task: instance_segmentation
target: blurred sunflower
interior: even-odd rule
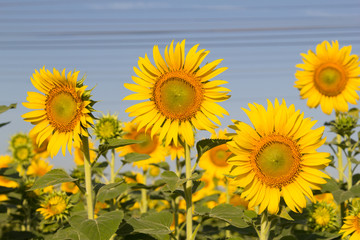
[[[60,221],[66,219],[69,215],[69,210],[72,206],[70,202],[70,198],[64,193],[60,192],[52,192],[54,193],[48,195],[42,202],[40,205],[42,207],[35,210],[39,212],[44,216],[45,219],[50,219]]]
[[[229,164],[228,165],[227,160],[231,154],[226,144],[222,144],[222,145],[217,146],[205,152],[201,157],[199,161],[199,167],[200,167],[206,170],[206,174],[208,174],[214,176],[219,179],[223,179],[224,178],[224,174],[228,174],[231,168]],[[226,134],[227,134],[227,130],[225,129],[223,130],[219,130],[218,134],[212,134],[211,139],[229,139]]]
[[[103,116],[97,120],[94,129],[96,137],[102,142],[102,143],[114,138],[118,138],[121,136],[122,130],[121,123],[118,119],[117,115],[112,115],[108,114]]]
[[[147,170],[151,163],[158,163],[165,160],[167,153],[166,149],[162,145],[158,135],[151,137],[150,134],[150,130],[147,131],[143,128],[138,130],[138,125],[131,122],[129,122],[124,124],[124,134],[123,138],[125,139],[142,140],[143,142],[141,143],[129,145],[115,149],[119,152],[119,156],[121,157],[134,152],[142,154],[149,154],[150,158],[140,161],[134,162],[133,165],[143,169],[143,170]]]
[[[16,182],[7,178],[4,176],[0,176],[0,186],[2,187],[11,188],[15,188],[19,187],[19,183]]]
[[[9,163],[10,165],[13,161],[11,157],[12,156],[6,155],[1,155],[0,158],[0,169],[3,168],[7,168],[9,167]]]
[[[49,152],[47,151],[47,147],[51,136],[50,136],[41,143],[40,145],[36,144],[36,141],[37,135],[31,135],[30,137],[31,139],[33,151],[35,156],[33,157],[37,159],[43,158],[47,158],[49,156]]]
[[[65,192],[75,194],[79,192],[79,189],[77,185],[73,182],[65,182],[61,184],[61,190]]]
[[[50,136],[50,139],[47,148],[50,153],[51,157],[57,154],[61,147],[64,156],[67,148],[70,153],[72,146],[79,147],[81,142],[80,136],[88,136],[88,132],[87,128],[93,123],[93,117],[91,112],[95,110],[92,107],[95,102],[89,99],[91,90],[86,90],[87,86],[83,86],[84,78],[77,82],[79,72],[69,73],[65,76],[65,68],[61,73],[54,68],[52,73],[44,67],[39,73],[36,69],[31,79],[34,86],[43,94],[35,92],[28,92],[27,102],[22,103],[24,106],[31,109],[38,109],[22,115],[23,119],[36,125],[30,132],[30,135],[37,135],[36,142],[39,146]]]
[[[172,143],[171,143],[166,147],[168,151],[168,154],[166,155],[170,155],[171,159],[171,160],[184,158],[185,157],[184,148],[183,146],[179,144],[180,145],[175,146],[172,141]]]
[[[333,109],[337,112],[348,112],[348,103],[355,104],[359,97],[356,91],[360,89],[360,69],[359,65],[360,63],[357,55],[350,55],[351,50],[351,46],[347,46],[339,49],[338,41],[332,42],[332,46],[327,40],[316,46],[316,54],[310,49],[307,54],[301,54],[305,63],[296,65],[296,67],[302,69],[297,71],[294,76],[298,79],[295,83],[295,87],[299,89],[302,100],[303,99],[307,98],[307,105],[311,108],[315,108],[320,104],[322,111],[326,114],[331,114]]]
[[[324,128],[311,129],[316,122],[308,118],[303,119],[303,113],[297,112],[292,104],[288,109],[284,100],[281,106],[276,98],[274,106],[268,99],[268,109],[266,110],[262,105],[256,104],[249,104],[250,110],[243,109],[253,124],[254,128],[243,122],[235,121],[236,134],[231,141],[227,143],[228,147],[236,155],[227,161],[232,166],[231,175],[235,176],[234,183],[244,189],[241,196],[249,201],[249,208],[259,205],[259,213],[261,213],[267,208],[268,212],[275,215],[279,209],[280,196],[282,196],[286,203],[293,212],[302,212],[302,209],[306,207],[306,201],[305,196],[314,202],[314,198],[311,189],[320,189],[320,185],[327,182],[322,178],[330,178],[319,170],[330,162],[329,153],[316,152],[316,149],[322,145],[326,139],[322,139]]]
[[[20,146],[25,145],[31,145],[31,140],[28,134],[22,133],[21,132],[16,134],[12,136],[11,135],[10,142],[10,149],[12,150]]]
[[[34,154],[33,150],[31,146],[32,145],[20,145],[13,149],[13,157],[17,162],[22,164],[27,163],[33,158]]]
[[[52,165],[49,165],[49,163],[41,159],[37,160],[35,160],[31,161],[31,163],[27,170],[27,175],[35,176],[40,177],[44,175],[49,171],[52,169]]]
[[[82,149],[82,142],[80,147],[75,147],[74,150],[74,161],[77,166],[81,166],[84,165],[84,155]],[[93,163],[96,157],[96,152],[91,149],[94,149],[94,144],[89,138],[89,142],[90,158],[90,162]]]
[[[202,62],[209,52],[204,49],[197,51],[199,44],[191,48],[185,57],[185,39],[181,43],[177,43],[174,49],[173,41],[170,45],[170,47],[166,46],[164,53],[165,59],[161,56],[157,44],[153,49],[153,54],[155,66],[151,63],[147,55],[143,58],[140,57],[138,63],[140,70],[134,66],[134,70],[138,77],[133,76],[132,79],[136,84],[125,83],[124,86],[135,93],[124,98],[124,100],[148,100],[132,106],[126,109],[130,117],[137,117],[133,120],[139,124],[138,129],[145,127],[146,129],[152,128],[151,132],[151,136],[160,133],[159,138],[161,142],[165,138],[165,145],[169,145],[173,141],[176,146],[178,145],[178,138],[182,139],[190,146],[194,146],[194,128],[207,130],[211,132],[217,127],[214,123],[221,125],[217,116],[223,117],[223,114],[229,115],[227,111],[216,103],[228,99],[230,90],[219,86],[228,82],[221,80],[208,81],[227,69],[226,67],[215,69],[222,59],[216,60],[200,67]]]

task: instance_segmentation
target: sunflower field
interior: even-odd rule
[[[86,77],[79,72],[60,69],[49,70],[44,67],[32,73],[31,80],[34,89],[27,92],[26,102],[20,103],[29,110],[22,117],[26,124],[33,124],[29,133],[18,132],[11,136],[8,147],[11,153],[0,156],[0,239],[105,240],[154,239],[163,240],[258,239],[263,240],[360,239],[360,176],[357,172],[360,137],[358,130],[359,110],[350,106],[358,104],[360,85],[360,58],[351,52],[351,46],[341,46],[338,41],[324,41],[305,53],[301,53],[302,62],[296,65],[294,86],[310,108],[315,108],[327,115],[334,113],[336,118],[315,129],[317,121],[283,99],[267,99],[267,105],[252,103],[241,107],[251,124],[244,123],[244,119],[233,119],[231,126],[222,126],[221,119],[230,114],[221,104],[230,98],[231,89],[226,87],[227,81],[221,79],[221,73],[228,69],[221,64],[222,58],[208,63],[206,58],[210,51],[195,45],[185,52],[185,41],[172,42],[162,50],[155,44],[151,54],[140,57],[131,80],[123,86],[130,91],[122,100],[136,102],[125,110],[132,121],[124,122],[115,114],[96,111],[97,100],[92,94],[93,86],[86,86]],[[51,166],[51,161],[56,155],[69,153],[75,164],[69,171]],[[17,105],[0,105],[0,113],[5,114]],[[208,132],[210,137],[200,139],[196,136],[201,131]],[[339,173],[337,179],[327,172],[331,168]],[[332,140],[323,136],[325,132],[332,134]],[[6,122],[1,127],[12,123]]]

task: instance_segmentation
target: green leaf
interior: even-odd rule
[[[205,139],[198,141],[196,145],[197,153],[197,161],[196,159],[197,163],[201,157],[204,153],[212,148],[216,147],[217,146],[222,145],[229,141],[232,141],[229,139]]]
[[[286,207],[283,207],[281,210],[280,214],[278,214],[278,216],[287,220],[294,221],[294,220],[289,214],[286,209]]]
[[[323,184],[322,187],[321,191],[324,192],[333,192],[339,190],[339,186],[337,182],[332,178],[328,179],[326,179],[327,183]]]
[[[350,191],[337,190],[332,192],[334,199],[338,204],[340,204],[349,199],[353,197],[354,197],[354,193],[351,191]]]
[[[77,180],[68,175],[63,169],[53,169],[38,179],[37,179],[33,185],[28,191],[35,190],[35,189],[44,188],[48,186],[54,185],[65,182],[73,182]]]
[[[151,157],[147,154],[142,154],[134,152],[132,153],[127,154],[124,156],[124,160],[121,161],[124,163],[129,163],[145,160]]]
[[[0,105],[0,114],[10,109],[12,109],[16,108],[16,104],[17,106],[16,102],[15,104],[11,104],[8,106],[4,105]]]
[[[244,221],[243,216],[243,209],[234,206],[229,204],[220,204],[212,209],[209,216],[211,217],[220,219],[227,222],[232,225],[239,228],[244,228],[248,227],[248,224]]]
[[[169,164],[166,162],[162,162],[158,163],[153,163],[149,165],[152,165],[164,170],[169,170],[170,168]]]
[[[107,240],[115,233],[123,218],[125,214],[121,211],[111,211],[113,212],[108,212],[101,215],[95,220],[85,219],[84,221],[84,217],[79,215],[75,215],[70,218],[69,221],[72,227],[76,229],[80,233],[85,235],[88,239],[95,240]]]
[[[179,179],[175,172],[169,171],[164,171],[161,175],[161,177],[165,182],[168,186],[170,191],[173,192],[175,191],[178,185],[178,183],[177,185]]]
[[[78,233],[74,228],[70,227],[66,228],[60,229],[52,236],[51,240],[89,240],[86,236],[81,233]]]
[[[360,185],[356,185],[354,186],[349,190],[354,194],[354,197],[360,197]]]
[[[97,200],[101,202],[105,202],[107,200],[115,198],[119,196],[119,195],[127,190],[127,184],[126,184],[122,182],[116,182],[118,183],[113,183],[102,186],[99,190],[97,194]]]
[[[172,232],[170,228],[171,225],[173,220],[173,216],[170,212],[164,211],[163,212],[153,213],[143,217],[139,219],[131,218],[126,221],[133,227],[135,232],[143,233],[147,234],[164,235],[170,234]]]
[[[105,156],[108,150],[114,149],[120,147],[133,144],[141,143],[144,142],[139,140],[125,139],[111,139],[107,141],[109,142],[108,143],[100,144],[98,148],[98,154],[96,158],[97,159],[102,155],[104,155]]]
[[[255,211],[251,210],[245,210],[244,212],[244,216],[245,216],[251,219],[257,218],[258,215]]]

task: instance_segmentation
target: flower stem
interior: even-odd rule
[[[175,238],[178,240],[180,239],[179,219],[179,207],[180,199],[178,195],[174,200],[174,214],[175,232]],[[180,159],[176,156],[176,174],[180,180],[181,174]]]
[[[225,176],[224,179],[225,177],[226,189],[226,203],[229,204],[230,202],[229,184],[229,182],[227,178]],[[230,230],[226,230],[225,233],[226,239],[231,238],[231,232]],[[230,224],[228,223],[226,223],[226,226],[230,226]]]
[[[110,183],[114,183],[115,181],[115,149],[112,149],[111,159],[110,166]]]
[[[189,240],[192,238],[192,190],[192,186],[193,184],[191,179],[192,175],[190,152],[190,147],[185,142],[184,146],[185,152],[185,157],[186,177],[187,181],[186,182],[185,192],[186,202],[186,239]]]
[[[262,240],[268,240],[270,232],[270,222],[268,220],[267,212],[264,211],[261,215],[261,221],[260,232],[259,239]]]
[[[88,137],[82,136],[83,151],[84,157],[84,162],[85,180],[86,194],[85,194],[87,201],[87,207],[88,219],[94,219],[94,207],[92,191],[92,182],[91,167],[89,149]]]
[[[342,150],[340,146],[338,146],[337,149],[338,168],[339,175],[339,179],[340,183],[342,183],[344,178],[344,171],[342,157]],[[340,144],[342,140],[341,135],[337,134],[336,139],[337,137],[337,143]]]
[[[141,189],[141,205],[140,209],[141,213],[146,213],[148,209],[147,208],[147,193],[146,189],[142,188],[144,189]],[[144,170],[143,173],[144,181],[144,185],[148,184],[147,183],[147,170]]]

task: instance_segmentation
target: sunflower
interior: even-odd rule
[[[334,206],[325,202],[318,202],[314,204],[313,204],[310,210],[308,224],[309,227],[315,231],[326,231],[330,232],[336,229],[337,227],[337,216],[336,211]]]
[[[27,170],[27,175],[37,176],[40,177],[46,174],[46,173],[52,169],[52,165],[49,165],[49,163],[41,159],[37,160],[35,160],[31,161],[31,163]]]
[[[166,155],[170,155],[171,159],[171,160],[184,158],[185,156],[184,147],[181,145],[180,144],[176,146],[175,146],[172,141],[172,143],[171,143],[167,146],[168,154]]]
[[[51,136],[50,136],[46,139],[40,145],[36,144],[36,141],[37,135],[31,135],[30,137],[31,139],[33,151],[35,156],[33,157],[37,159],[43,158],[47,158],[49,156],[49,152],[47,151],[47,147]]]
[[[61,73],[54,68],[52,73],[44,67],[39,73],[36,69],[31,80],[34,86],[43,94],[35,92],[28,92],[27,102],[23,103],[24,106],[31,109],[38,109],[22,115],[23,119],[36,125],[30,132],[30,135],[37,135],[36,142],[39,146],[50,136],[50,139],[47,148],[52,157],[57,154],[61,147],[64,156],[67,147],[71,155],[72,145],[79,148],[81,141],[80,136],[88,136],[87,128],[93,123],[93,117],[91,112],[94,111],[92,107],[95,102],[89,99],[91,90],[86,90],[87,86],[83,86],[84,78],[77,82],[79,72],[70,72],[65,76],[65,68]]]
[[[75,194],[79,192],[79,188],[77,186],[74,182],[65,182],[61,184],[61,190],[65,192]]]
[[[82,149],[82,142],[80,147],[75,147],[74,150],[74,161],[76,165],[80,166],[84,165],[84,155]],[[90,159],[90,162],[93,163],[96,157],[96,152],[93,150],[91,149],[94,149],[94,144],[89,138]]]
[[[297,80],[295,83],[295,87],[299,89],[302,99],[308,98],[307,105],[311,108],[316,108],[320,103],[322,111],[326,114],[331,114],[333,109],[337,112],[348,112],[348,103],[355,104],[359,97],[356,91],[360,89],[360,79],[359,77],[360,73],[359,60],[357,55],[350,55],[351,50],[351,46],[347,46],[339,49],[338,41],[332,42],[332,46],[329,42],[325,41],[316,46],[316,54],[309,49],[308,54],[301,54],[303,58],[304,63],[295,66],[303,70],[299,70],[294,74]]]
[[[15,160],[19,163],[23,164],[27,163],[33,158],[34,154],[33,150],[31,145],[20,145],[13,149],[13,156],[14,160]]]
[[[117,115],[113,115],[107,114],[98,119],[95,125],[94,129],[96,137],[102,142],[105,142],[111,139],[120,137],[122,132],[122,124],[118,119]]]
[[[221,125],[217,116],[223,117],[223,114],[229,115],[227,111],[216,103],[223,101],[229,98],[228,94],[231,90],[218,86],[228,82],[221,80],[208,81],[227,69],[226,67],[215,69],[222,59],[216,60],[207,64],[200,68],[200,65],[209,52],[204,49],[197,51],[198,44],[191,48],[185,57],[185,39],[181,43],[177,43],[174,49],[173,41],[168,49],[167,45],[164,53],[165,59],[161,56],[157,44],[153,49],[153,54],[155,66],[151,63],[147,55],[143,58],[140,57],[138,63],[140,69],[134,67],[134,70],[138,77],[133,76],[132,79],[137,84],[123,84],[126,88],[136,93],[125,97],[124,100],[148,100],[132,106],[126,109],[130,117],[137,117],[133,120],[139,124],[138,129],[144,128],[152,128],[151,136],[158,132],[160,141],[165,140],[165,145],[169,145],[173,141],[175,145],[178,145],[178,138],[183,139],[188,146],[193,146],[194,142],[194,128],[207,130],[211,132],[217,127],[214,123]]]
[[[226,144],[222,144],[222,145],[217,146],[205,152],[201,157],[199,163],[199,167],[200,167],[206,170],[206,174],[209,174],[219,179],[223,179],[225,174],[229,173],[230,169],[231,169],[229,163],[228,165],[227,160],[231,154]],[[229,139],[226,135],[228,130],[224,129],[219,131],[218,134],[213,134],[210,139]]]
[[[11,157],[12,156],[6,155],[1,155],[0,158],[0,169],[3,168],[8,168],[9,166],[13,161]]]
[[[348,239],[351,240],[355,240],[360,239],[360,213],[356,213],[358,214],[352,214],[346,217],[344,223],[339,232],[341,234],[343,234],[342,238],[344,238],[349,235],[351,235],[352,236]]]
[[[42,202],[40,205],[42,207],[35,210],[39,212],[44,216],[45,219],[50,219],[60,221],[67,218],[69,215],[69,210],[72,206],[70,202],[70,198],[64,193],[58,192],[54,192],[46,197]]]
[[[314,198],[311,189],[320,189],[320,185],[327,182],[322,178],[330,178],[319,170],[330,162],[329,153],[316,152],[316,149],[322,145],[326,139],[322,139],[324,128],[311,129],[316,122],[308,118],[303,118],[303,113],[296,111],[294,105],[287,108],[285,101],[280,105],[276,98],[274,106],[268,99],[268,108],[267,110],[261,105],[255,103],[249,105],[250,110],[243,109],[255,127],[253,128],[244,122],[234,121],[235,125],[234,129],[238,129],[232,140],[226,144],[235,155],[227,160],[232,167],[230,174],[235,177],[233,183],[245,189],[240,195],[249,201],[249,208],[259,205],[259,213],[262,213],[266,207],[269,213],[274,214],[278,212],[280,199],[281,196],[292,211],[297,212],[302,212],[302,208],[306,208],[306,201],[305,196],[314,202]]]
[[[10,149],[12,149],[12,150],[18,147],[23,145],[27,145],[31,144],[31,140],[28,134],[22,133],[21,132],[12,136],[10,140]]]
[[[142,154],[149,154],[150,158],[140,161],[134,162],[133,165],[143,169],[143,170],[147,170],[151,163],[158,163],[165,160],[167,153],[166,149],[162,145],[158,135],[156,135],[151,138],[150,134],[150,130],[147,131],[143,128],[138,130],[138,125],[131,122],[129,122],[124,124],[124,131],[125,135],[122,137],[125,139],[142,140],[143,142],[141,143],[129,145],[115,149],[119,152],[119,156],[121,157],[134,152]]]

